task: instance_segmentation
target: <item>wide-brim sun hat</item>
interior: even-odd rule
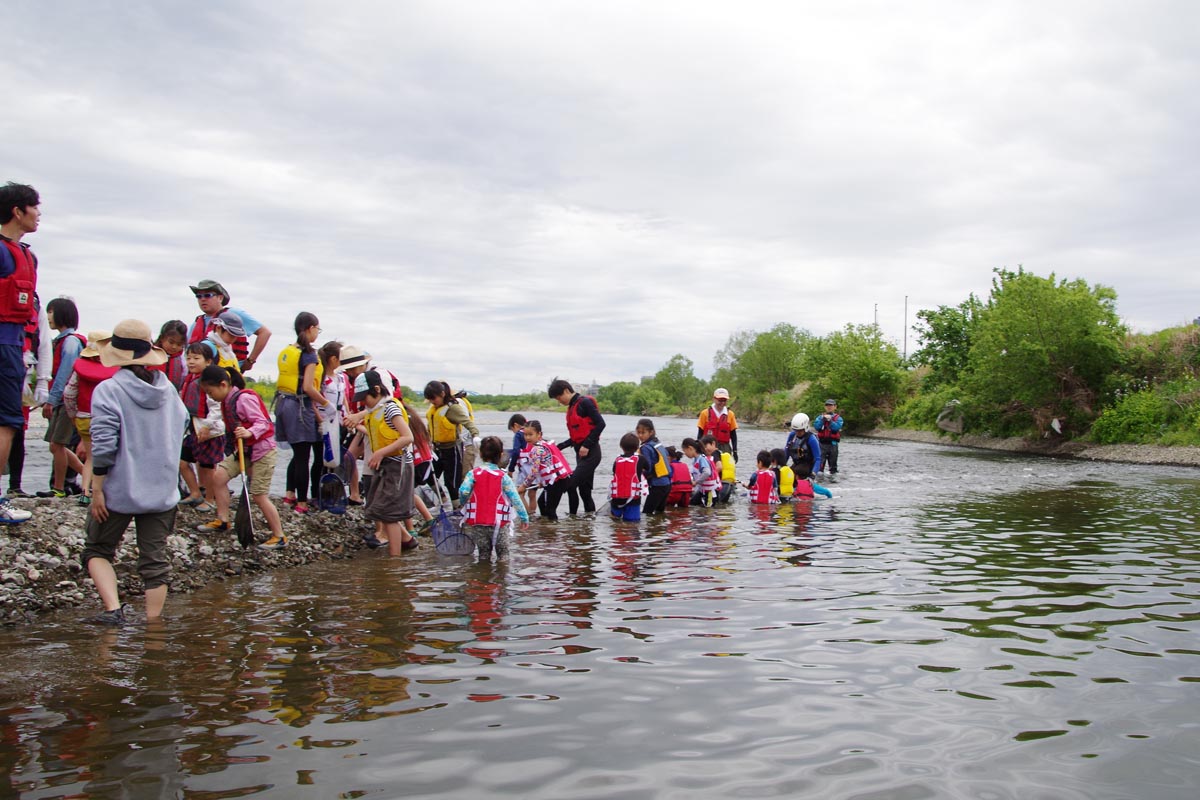
[[[103,366],[118,367],[139,365],[148,366],[157,366],[166,363],[168,359],[166,352],[154,345],[151,329],[147,323],[134,319],[120,321],[114,328],[111,339],[100,349],[99,356]]]
[[[341,350],[339,360],[339,365],[341,369],[347,369],[366,364],[368,359],[368,355],[358,347],[353,345],[345,345]]]
[[[87,337],[88,345],[81,350],[80,357],[95,357],[99,355],[102,345],[112,337],[112,332],[107,330],[94,330],[88,332]]]

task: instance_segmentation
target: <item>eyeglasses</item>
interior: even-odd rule
[[[195,295],[197,299],[209,299],[221,296],[220,294],[209,292],[205,292],[201,293],[196,293]]]

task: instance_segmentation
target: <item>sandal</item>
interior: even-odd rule
[[[282,501],[286,505],[290,506],[294,506],[297,502],[295,497],[291,497],[285,496]]]
[[[310,512],[310,509],[306,502],[296,502],[293,508],[293,512],[297,514],[306,514]]]
[[[77,499],[77,503],[78,505],[86,507],[91,505],[92,499],[90,495],[80,495]]]
[[[210,503],[205,502],[200,505],[195,506],[194,510],[200,513],[216,513],[216,506]]]
[[[189,507],[197,507],[206,499],[202,496],[198,497],[192,498],[191,497],[181,500],[178,505]]]

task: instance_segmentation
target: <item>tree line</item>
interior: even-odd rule
[[[719,385],[733,393],[732,407],[742,421],[782,427],[796,411],[819,413],[826,398],[837,398],[849,432],[886,426],[1002,436],[1086,437],[1102,443],[1200,444],[1200,328],[1192,324],[1148,334],[1131,334],[1118,316],[1113,288],[1018,270],[995,269],[989,296],[918,311],[915,331],[919,346],[907,360],[876,325],[850,325],[821,337],[785,321],[765,331],[735,331],[714,355],[712,379],[698,379],[691,359],[673,354],[655,374],[640,381],[618,381],[599,388],[596,398],[605,413],[658,416],[699,414]],[[555,408],[553,402],[536,392],[528,395],[476,397],[476,403],[504,409]]]

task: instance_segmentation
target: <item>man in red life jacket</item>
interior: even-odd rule
[[[714,393],[712,405],[700,413],[697,423],[697,439],[701,439],[706,435],[712,435],[716,441],[718,450],[730,453],[737,462],[737,423],[732,410],[727,408],[730,396],[726,388],[717,388]]]
[[[203,341],[211,330],[214,322],[224,310],[230,310],[236,313],[241,320],[246,335],[237,338],[232,345],[235,356],[239,362],[240,372],[245,373],[252,369],[271,336],[271,331],[257,319],[241,309],[229,307],[230,295],[221,284],[213,280],[205,279],[190,287],[197,300],[201,312],[190,326],[188,333],[188,344]],[[252,349],[249,343],[249,336],[255,337]]]
[[[23,428],[25,421],[22,405],[22,396],[26,374],[23,351],[26,339],[26,326],[37,319],[38,311],[36,300],[37,262],[31,250],[20,239],[38,229],[40,218],[40,198],[34,187],[10,182],[0,188],[0,474],[7,468],[11,448],[17,430]],[[0,524],[14,524],[26,521],[32,517],[31,512],[13,507],[5,497],[0,499]]]
[[[569,514],[577,514],[580,498],[585,513],[593,513],[596,507],[592,494],[595,471],[602,459],[599,438],[606,424],[598,409],[594,398],[576,393],[569,382],[555,377],[548,389],[548,396],[567,407],[566,417],[569,439],[562,443],[571,446],[576,452],[576,465],[568,490]]]

